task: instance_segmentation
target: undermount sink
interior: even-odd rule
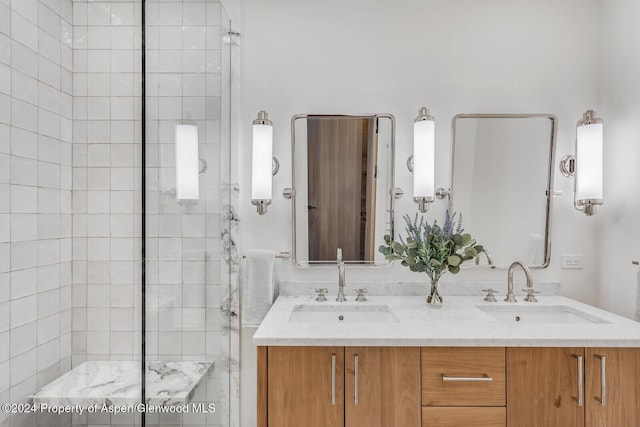
[[[529,305],[516,307],[500,305],[501,306],[477,306],[478,309],[486,313],[499,322],[510,324],[568,324],[593,323],[600,324],[609,322],[596,316],[572,307],[562,305],[546,306],[541,305],[537,306]]]
[[[303,304],[294,306],[288,323],[394,323],[399,321],[391,309],[388,305],[342,305],[338,304],[324,305]]]

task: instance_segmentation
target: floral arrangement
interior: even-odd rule
[[[437,288],[438,281],[443,274],[448,271],[454,274],[458,273],[463,262],[473,259],[484,249],[467,233],[463,233],[461,215],[456,219],[457,214],[450,215],[448,209],[442,227],[437,224],[437,219],[430,225],[422,216],[418,217],[417,212],[413,220],[408,214],[403,216],[406,223],[406,237],[399,236],[399,241],[393,241],[390,235],[384,235],[385,245],[379,246],[379,250],[388,260],[402,260],[402,265],[409,267],[411,271],[424,272],[428,275],[431,281],[431,293],[427,299],[427,303],[441,303],[442,299]]]

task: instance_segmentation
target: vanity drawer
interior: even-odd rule
[[[458,427],[462,426],[469,427],[506,427],[506,407],[422,407],[422,427]]]
[[[430,347],[422,349],[422,405],[427,406],[505,406],[505,348],[484,347],[480,348],[448,347]]]

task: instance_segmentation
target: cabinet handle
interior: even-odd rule
[[[584,402],[583,389],[583,357],[578,355],[573,354],[572,357],[577,358],[577,379],[578,395],[577,399],[578,406],[582,407]]]
[[[601,377],[600,375],[601,387],[601,397],[595,399],[601,402],[601,406],[606,406],[606,357],[602,355],[595,355],[595,357],[600,359],[600,364],[601,372],[600,370]]]
[[[359,402],[359,357],[356,353],[356,355],[354,355],[354,371],[355,375],[354,394],[354,402],[355,406],[357,406]]]
[[[332,367],[331,388],[332,386],[331,395],[331,401],[332,405],[336,405],[336,398],[335,394],[336,390],[336,355],[332,353],[331,359]]]
[[[476,377],[463,377],[442,375],[442,381],[445,382],[492,382],[493,378],[489,376],[485,373],[483,373],[482,376]]]

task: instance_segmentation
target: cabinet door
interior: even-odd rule
[[[506,427],[506,407],[423,407],[422,414],[422,427]]]
[[[387,427],[391,426],[420,427],[421,423],[420,390],[420,348],[366,347],[349,347],[345,350],[346,366],[345,411],[346,426],[351,427]]]
[[[538,427],[542,426],[573,427],[584,426],[584,390],[582,378],[584,365],[584,348],[507,348],[507,426],[512,427]],[[580,395],[583,399],[582,405],[578,402]]]
[[[344,347],[269,347],[267,357],[268,371],[267,414],[269,427],[311,427],[344,426]]]
[[[630,348],[587,348],[585,352],[586,388],[585,398],[586,402],[586,427],[636,427],[640,425],[640,349]]]

